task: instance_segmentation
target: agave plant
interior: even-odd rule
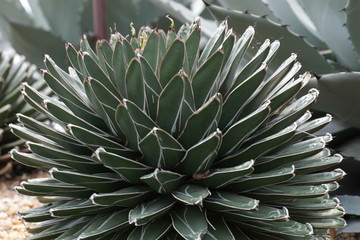
[[[12,134],[8,125],[17,122],[16,113],[21,113],[35,119],[41,120],[44,116],[40,114],[28,105],[21,97],[21,93],[20,91],[22,82],[27,82],[37,84],[33,86],[37,89],[40,89],[45,86],[45,82],[40,78],[38,82],[34,71],[36,68],[25,61],[25,58],[12,52],[0,52],[0,156],[0,176],[11,172],[13,168],[13,162],[8,152],[13,148],[16,147],[23,151],[25,141],[18,138]]]
[[[42,71],[44,79],[58,96],[58,100],[46,97],[26,83],[23,88],[24,99],[40,112],[47,114],[56,124],[49,125],[18,113],[18,119],[22,126],[11,125],[13,133],[26,140],[31,153],[12,150],[12,157],[19,162],[51,171],[51,177],[26,181],[16,188],[19,193],[37,197],[45,205],[19,213],[25,221],[36,223],[27,229],[34,235],[28,239],[274,239],[328,239],[329,230],[344,227],[343,212],[338,199],[329,197],[329,192],[338,187],[337,181],[344,176],[343,170],[322,171],[342,161],[339,154],[332,155],[324,145],[332,139],[330,135],[315,137],[312,133],[329,123],[331,115],[312,120],[308,109],[316,100],[319,91],[312,89],[305,96],[295,97],[310,77],[309,72],[295,77],[301,66],[293,53],[273,74],[267,74],[267,66],[279,47],[279,42],[266,40],[250,61],[243,63],[243,57],[254,36],[254,27],[249,27],[238,39],[226,23],[222,22],[199,55],[201,32],[199,22],[184,24],[176,34],[172,25],[167,32],[143,26],[137,35],[133,28],[131,40],[117,32],[112,35],[110,41],[98,41],[94,52],[84,38],[80,43],[81,49],[77,50],[69,43],[66,47],[67,55],[72,66],[66,73],[47,55],[44,60],[47,70]]]

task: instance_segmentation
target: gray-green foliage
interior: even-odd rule
[[[25,58],[12,52],[4,52],[0,51],[0,175],[11,172],[13,163],[8,152],[13,148],[24,149],[24,140],[19,139],[10,132],[9,124],[17,124],[17,119],[16,114],[20,113],[35,119],[40,120],[44,118],[44,116],[33,109],[21,98],[21,84],[32,84],[34,88],[41,90],[45,87],[45,83],[35,71],[36,67],[25,61]]]
[[[279,61],[292,52],[298,53],[304,69],[316,73],[318,77],[311,80],[312,84],[319,85],[320,89],[324,94],[319,98],[322,103],[333,102],[324,108],[324,104],[314,106],[318,110],[331,112],[341,122],[353,127],[360,128],[359,121],[360,116],[355,103],[360,101],[357,89],[360,82],[360,75],[354,71],[350,79],[344,74],[337,74],[336,72],[345,70],[356,71],[360,69],[360,57],[359,53],[360,34],[357,28],[360,11],[359,3],[355,0],[321,0],[317,1],[297,0],[281,1],[273,0],[255,1],[243,0],[239,1],[223,0],[209,1],[207,8],[219,22],[228,17],[229,24],[237,32],[243,32],[249,24],[255,26],[259,34],[256,39],[261,43],[265,39],[276,39],[286,42],[286,47],[280,50],[277,54]],[[172,14],[178,13],[176,9],[169,7],[173,0],[148,0],[158,6],[167,10]],[[334,101],[328,97],[332,93],[328,89],[320,85],[342,85],[341,90],[336,93],[337,99],[342,99],[342,103]],[[188,8],[183,6],[190,13],[182,15],[190,20],[194,17]],[[324,74],[332,74],[322,78],[322,83],[317,81]],[[349,110],[343,115],[343,109]],[[210,19],[204,19],[207,23]],[[334,133],[339,130],[335,129]]]
[[[56,122],[57,126],[45,124],[20,114],[18,118],[21,126],[11,125],[13,133],[27,141],[32,154],[13,150],[12,157],[22,163],[50,171],[51,177],[23,182],[16,190],[25,195],[37,196],[45,205],[19,213],[25,221],[39,223],[28,228],[33,235],[30,239],[147,239],[283,239],[307,239],[320,240],[329,239],[330,229],[343,227],[346,223],[342,218],[344,211],[338,199],[329,197],[329,193],[338,187],[337,183],[345,174],[341,169],[325,170],[343,161],[339,154],[332,155],[325,145],[333,138],[328,134],[316,138],[313,134],[331,121],[331,115],[312,120],[308,110],[317,99],[318,91],[313,89],[303,96],[295,97],[311,77],[308,72],[298,76],[300,66],[296,54],[291,55],[270,74],[267,67],[280,47],[278,41],[265,41],[249,61],[243,57],[252,53],[251,44],[255,34],[254,28],[249,26],[241,36],[236,36],[225,21],[221,23],[200,53],[201,26],[197,20],[191,24],[184,24],[176,34],[172,26],[167,33],[160,29],[143,28],[130,38],[115,32],[109,42],[105,40],[98,41],[95,52],[84,38],[78,50],[68,43],[65,50],[72,67],[66,73],[48,56],[44,57],[47,70],[42,71],[44,79],[58,97],[58,101],[41,95],[26,85],[23,92],[26,100],[37,110],[45,113]]]

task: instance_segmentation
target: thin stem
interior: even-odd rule
[[[105,13],[106,9],[106,0],[94,0],[92,1],[93,9],[93,20],[94,32],[96,39],[96,40],[103,39],[107,39],[106,19]]]

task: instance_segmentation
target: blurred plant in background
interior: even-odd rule
[[[20,140],[10,132],[9,124],[17,124],[17,119],[16,114],[19,113],[23,114],[37,120],[45,120],[46,118],[41,114],[32,109],[21,97],[21,84],[25,83],[33,85],[33,89],[46,93],[46,87],[45,82],[37,72],[35,72],[36,67],[25,61],[25,58],[12,52],[0,52],[0,176],[12,173],[14,168],[19,165],[12,161],[8,151],[14,148],[16,148],[21,151],[25,151],[24,140]],[[18,170],[23,170],[20,165]]]

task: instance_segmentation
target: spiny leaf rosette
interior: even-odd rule
[[[177,33],[171,27],[167,33],[161,30],[143,27],[136,38],[134,31],[130,41],[119,33],[114,33],[109,41],[98,41],[95,53],[84,38],[79,52],[69,43],[66,47],[69,60],[72,66],[67,73],[59,68],[49,57],[44,58],[47,71],[43,71],[43,77],[58,96],[58,101],[40,94],[28,85],[24,86],[23,93],[27,101],[35,108],[47,114],[56,124],[47,125],[20,114],[18,118],[22,126],[13,126],[13,133],[27,140],[31,153],[12,152],[13,158],[20,162],[50,171],[51,177],[24,182],[16,189],[19,193],[38,197],[46,205],[20,213],[26,222],[41,222],[28,228],[34,235],[28,239],[127,239],[131,240],[172,239],[325,239],[330,229],[343,227],[345,223],[342,218],[344,211],[338,200],[329,198],[329,192],[339,187],[336,181],[344,176],[343,170],[321,171],[340,162],[342,157],[336,154],[332,156],[324,144],[332,139],[330,135],[316,137],[312,134],[332,120],[330,116],[312,120],[308,110],[318,96],[318,90],[312,89],[307,95],[294,98],[309,78],[309,73],[295,77],[301,66],[293,54],[272,73],[267,73],[267,66],[279,47],[279,41],[265,41],[251,60],[245,61],[244,56],[254,36],[254,29],[250,26],[239,39],[224,21],[206,44],[201,54],[199,48],[201,31],[197,21],[183,25]]]
[[[34,83],[35,89],[40,89],[45,86],[45,82],[41,78],[37,79],[35,73],[36,67],[25,61],[25,58],[9,51],[6,52],[0,51],[0,176],[11,172],[13,168],[13,161],[8,153],[12,148],[17,147],[20,149],[24,149],[24,140],[21,140],[12,134],[8,124],[17,122],[16,113],[21,112],[22,114],[30,116],[39,120],[44,117],[28,105],[21,97],[21,83],[25,82]]]

